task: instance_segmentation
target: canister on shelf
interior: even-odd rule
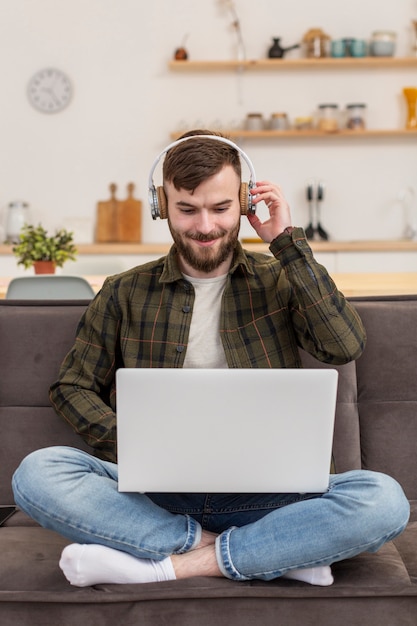
[[[331,103],[331,104],[326,103],[318,105],[318,120],[317,125],[318,129],[324,132],[336,132],[339,128],[339,106],[336,104]]]
[[[374,31],[371,38],[370,47],[371,54],[374,56],[393,56],[395,51],[396,45],[396,40],[397,36],[395,32],[391,31]]]
[[[366,127],[366,104],[362,103],[355,103],[351,104],[346,104],[346,110],[347,114],[346,127],[350,130],[364,130]]]
[[[246,119],[246,129],[252,131],[259,131],[264,129],[265,125],[263,115],[260,113],[248,113]]]
[[[330,56],[330,45],[331,37],[325,33],[321,28],[313,28],[306,32],[303,37],[303,48],[307,58],[321,58]]]
[[[271,114],[270,125],[270,130],[287,130],[289,127],[289,123],[287,114],[283,112],[277,112]]]
[[[307,130],[312,130],[313,128],[313,117],[311,116],[299,116],[294,119],[294,129],[303,131]]]

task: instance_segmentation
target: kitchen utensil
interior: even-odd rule
[[[126,199],[119,204],[118,211],[118,228],[117,233],[119,242],[141,242],[141,234],[142,202],[133,197],[133,193],[135,187],[133,183],[129,183],[127,187],[128,194]]]
[[[307,187],[307,197],[309,208],[309,219],[310,221],[308,225],[305,230],[305,232],[307,239],[313,239],[315,231],[313,224],[314,199],[314,188],[313,183],[309,183]]]
[[[329,238],[328,234],[324,229],[321,224],[320,219],[321,204],[324,199],[324,185],[322,181],[319,181],[317,188],[316,201],[316,207],[317,225],[316,229],[318,234],[321,239],[326,240],[330,239]]]
[[[314,180],[307,185],[306,193],[309,209],[309,223],[305,230],[305,232],[307,239],[314,239],[316,234],[317,234],[320,239],[324,240],[328,240],[329,236],[327,232],[323,227],[320,220],[320,216],[321,204],[324,199],[324,184],[321,180],[317,184]]]
[[[118,187],[113,183],[109,185],[110,193],[110,199],[106,201],[98,201],[97,206],[96,241],[99,243],[113,242],[117,241],[116,233],[117,215],[118,200],[117,200],[115,195]]]
[[[301,44],[297,44],[284,48],[280,45],[281,38],[273,38],[273,44],[268,51],[268,58],[283,58],[288,51],[299,48]]]
[[[118,200],[116,197],[117,186],[113,183],[109,186],[110,192],[110,199],[106,201],[98,201],[97,206],[96,242],[100,243],[119,242],[141,242],[141,214],[142,202],[133,198],[133,194],[134,186],[132,182],[128,186],[128,197],[124,200]]]

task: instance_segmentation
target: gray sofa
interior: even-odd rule
[[[0,625],[27,626],[109,625],[232,626],[308,626],[363,626],[417,626],[417,298],[412,297],[356,299],[355,303],[367,328],[368,342],[364,355],[356,362],[340,367],[339,389],[334,448],[335,471],[364,467],[389,473],[400,482],[411,502],[412,514],[408,529],[393,543],[386,544],[377,554],[365,554],[333,565],[334,586],[322,588],[287,580],[242,583],[210,577],[140,585],[101,585],[80,589],[69,586],[58,566],[59,555],[67,542],[63,537],[39,527],[19,511],[0,528]],[[77,322],[87,302],[47,302],[0,300],[0,389],[1,459],[0,504],[11,504],[13,500],[10,482],[13,471],[26,454],[37,448],[57,444],[85,447],[83,443],[48,405],[48,386],[55,378],[60,362],[72,343]],[[322,367],[310,357],[303,355],[306,366]]]

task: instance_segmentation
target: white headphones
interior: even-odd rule
[[[240,206],[242,215],[254,214],[256,210],[256,206],[253,202],[253,197],[249,190],[255,186],[256,180],[256,176],[253,165],[246,153],[233,142],[226,138],[216,135],[206,135],[191,135],[177,140],[167,146],[156,158],[150,170],[148,185],[148,194],[152,217],[155,221],[158,217],[165,220],[168,216],[167,203],[165,192],[162,186],[156,187],[153,180],[154,172],[161,158],[172,148],[186,141],[193,139],[210,139],[224,143],[234,148],[246,163],[250,171],[250,176],[249,183],[241,183],[240,190]]]

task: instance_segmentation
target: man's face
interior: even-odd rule
[[[202,183],[192,193],[184,189],[176,190],[172,183],[166,183],[165,187],[168,203],[168,222],[171,233],[179,253],[183,271],[190,276],[199,277],[217,276],[227,273],[230,266],[240,227],[240,204],[239,200],[240,180],[236,173],[231,166],[225,166],[222,170]]]

